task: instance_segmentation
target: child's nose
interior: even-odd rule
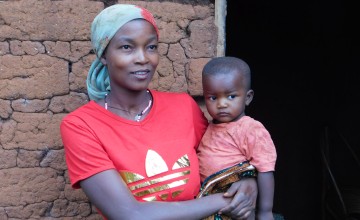
[[[224,99],[218,99],[217,106],[219,108],[223,108],[227,107],[227,101]]]

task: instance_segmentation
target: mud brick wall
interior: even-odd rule
[[[116,1],[74,0],[9,0],[0,2],[0,219],[102,219],[88,201],[82,190],[73,190],[70,186],[59,129],[59,123],[64,116],[88,101],[85,82],[88,69],[95,56],[91,49],[89,36],[90,24],[98,12]],[[214,4],[209,1],[118,1],[122,3],[134,3],[149,9],[154,15],[160,30],[160,47],[161,61],[150,87],[162,91],[187,92],[195,97],[201,95],[200,74],[203,64],[216,54],[217,31],[214,22]]]

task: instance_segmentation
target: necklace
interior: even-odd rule
[[[147,107],[144,109],[139,113],[135,115],[134,120],[138,122],[139,122],[143,115],[148,111],[151,106],[152,102],[152,98],[149,92],[149,90],[147,90],[147,93],[150,97]],[[130,113],[134,113],[132,112],[131,111],[112,106],[108,105],[107,100],[107,95],[108,95],[106,92],[104,100],[105,101],[104,105],[106,110],[108,110],[108,108],[112,108],[126,112]]]

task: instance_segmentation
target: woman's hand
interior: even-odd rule
[[[255,178],[247,178],[234,183],[232,185],[224,195],[224,197],[233,197],[231,203],[227,206],[221,209],[219,212],[227,215],[234,219],[245,219],[250,216],[253,211],[255,210],[258,191],[256,180]]]

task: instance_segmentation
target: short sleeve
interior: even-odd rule
[[[253,120],[254,124],[253,122],[247,129],[244,141],[247,148],[247,153],[248,153],[247,157],[252,165],[254,165],[259,172],[265,172],[274,171],[275,169],[276,157],[277,159],[276,149],[272,139],[269,133],[262,123]]]
[[[73,188],[80,188],[79,183],[80,181],[89,177],[95,174],[106,170],[115,168],[113,163],[109,158],[101,143],[100,142],[89,127],[84,121],[79,118],[75,116],[69,117],[68,115],[62,122],[60,126],[62,140],[64,145],[65,153],[65,157],[68,168],[70,180]]]

